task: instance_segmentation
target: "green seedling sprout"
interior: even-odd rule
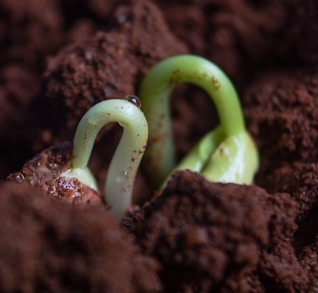
[[[246,130],[238,96],[232,84],[226,75],[213,63],[203,58],[192,55],[181,55],[166,59],[153,67],[145,77],[140,87],[139,96],[142,102],[142,108],[147,118],[149,130],[149,140],[146,152],[143,160],[155,185],[161,185],[174,169],[189,169],[200,173],[210,181],[221,182],[230,182],[244,184],[250,184],[258,167],[258,153],[252,138]],[[205,90],[214,102],[219,116],[220,124],[217,128],[208,133],[180,163],[177,168],[174,148],[169,107],[169,97],[175,86],[184,82],[194,84]]]
[[[114,154],[109,167],[104,190],[104,199],[109,204],[116,215],[120,218],[124,216],[127,209],[131,204],[133,187],[135,176],[146,146],[148,137],[148,126],[144,115],[140,109],[140,102],[138,98],[134,96],[127,96],[126,99],[115,99],[103,101],[95,105],[86,112],[79,123],[74,137],[72,155],[71,168],[60,175],[71,178],[76,178],[98,192],[96,181],[88,167],[89,160],[96,137],[102,128],[107,124],[112,122],[116,122],[123,127],[123,134]]]

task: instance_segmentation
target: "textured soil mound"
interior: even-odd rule
[[[318,6],[316,0],[259,0],[187,0],[123,0],[119,1],[81,0],[0,0],[0,217],[0,292],[177,292],[316,292],[318,287],[318,129],[318,78]],[[143,167],[139,169],[134,188],[134,202],[129,215],[120,223],[101,199],[101,195],[74,179],[67,180],[60,177],[61,172],[70,166],[72,139],[80,118],[94,104],[110,98],[120,99],[129,94],[137,94],[142,79],[149,69],[160,60],[182,53],[199,54],[217,64],[230,76],[241,98],[247,127],[259,148],[260,167],[252,186],[208,182],[201,175],[188,171],[176,172],[163,190],[154,190]],[[177,159],[181,159],[203,135],[217,125],[218,119],[213,103],[206,93],[194,86],[182,84],[173,91],[170,104]],[[110,161],[122,133],[119,125],[109,124],[98,136],[89,165],[101,188],[104,184]]]
[[[141,255],[137,247],[129,236],[119,228],[118,221],[112,213],[102,208],[82,207],[75,208],[65,202],[49,197],[28,185],[9,182],[0,185],[0,220],[1,224],[0,233],[0,253],[1,257],[0,274],[0,284],[1,292],[12,292],[16,291],[31,292],[106,292],[157,292],[160,285],[157,281],[156,272],[158,267],[154,261]]]

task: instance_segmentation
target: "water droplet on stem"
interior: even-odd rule
[[[139,108],[141,107],[141,102],[139,98],[137,96],[133,95],[127,95],[124,99],[130,102]]]

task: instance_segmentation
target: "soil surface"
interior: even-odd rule
[[[93,209],[89,206],[74,207],[62,201],[48,196],[39,190],[23,183],[6,182],[1,184],[0,206],[1,210],[0,247],[1,261],[0,276],[2,292],[79,292],[156,292],[161,286],[157,277],[158,264],[153,260],[141,255],[131,236],[120,229],[116,217],[108,210],[101,207]]]
[[[187,0],[126,0],[122,1],[76,0],[0,0],[0,195],[0,250],[2,262],[0,266],[0,292],[7,292],[244,292],[318,292],[318,153],[318,99],[318,39],[314,37],[318,32],[318,3],[314,0],[259,0]],[[167,57],[186,53],[198,54],[219,65],[232,80],[239,94],[248,130],[254,138],[260,153],[260,167],[252,186],[208,182],[199,174],[188,171],[176,172],[163,190],[155,190],[150,184],[145,170],[139,169],[134,190],[134,204],[124,220],[119,221],[97,193],[76,180],[61,178],[60,174],[70,166],[73,135],[80,118],[92,105],[107,99],[120,99],[130,94],[137,94],[141,80],[152,66]],[[213,103],[206,93],[194,86],[181,84],[173,91],[170,103],[175,145],[178,159],[182,158],[205,133],[217,125],[218,119]],[[123,130],[118,124],[109,124],[98,136],[89,165],[101,188],[104,184],[110,161]]]

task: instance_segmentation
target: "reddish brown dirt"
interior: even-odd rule
[[[45,150],[24,165],[21,171],[10,174],[7,179],[12,180],[19,183],[26,182],[30,185],[46,193],[50,196],[56,197],[64,200],[74,205],[102,205],[101,197],[94,191],[90,188],[76,179],[74,178],[68,178],[61,176],[61,173],[66,171],[71,168],[70,163],[72,152],[72,144],[67,142],[65,144],[54,146]]]
[[[303,217],[317,202],[317,194],[316,190],[317,174],[318,115],[316,110],[318,105],[317,99],[318,91],[317,69],[298,69],[285,72],[266,74],[259,79],[245,90],[244,99],[244,109],[248,127],[255,138],[261,154],[261,166],[257,176],[256,182],[271,192],[287,192],[293,195],[299,203],[299,217]]]
[[[86,292],[125,292],[116,285],[132,286],[130,292],[316,292],[318,287],[317,170],[318,118],[316,113],[317,101],[318,42],[316,37],[318,30],[318,7],[316,1],[284,0],[229,0],[169,0],[139,1],[27,0],[20,1],[0,0],[0,175],[3,182],[10,172],[21,172],[10,175],[21,184],[0,183],[1,218],[0,251],[4,252],[0,275],[1,292],[23,291],[28,292],[53,291],[78,292],[80,288]],[[124,232],[118,230],[109,212],[99,204],[84,208],[63,203],[47,195],[56,187],[56,178],[70,155],[70,142],[79,119],[88,108],[99,101],[137,93],[141,79],[150,67],[166,57],[185,52],[199,54],[218,64],[232,79],[240,94],[248,128],[255,140],[260,152],[261,162],[254,186],[225,185],[209,183],[196,173],[179,172],[161,193],[152,189],[143,170],[139,170],[134,197],[137,206],[123,223]],[[180,86],[173,93],[171,109],[177,154],[180,159],[201,136],[217,124],[218,119],[212,102],[205,93],[193,86]],[[105,179],[110,159],[120,137],[121,128],[110,124],[98,138],[90,165],[101,187]],[[82,184],[73,182],[74,189],[51,194],[73,203],[75,197],[87,206],[87,197],[100,198]],[[112,226],[119,240],[106,252],[108,242],[102,236]],[[113,275],[102,274],[101,259],[109,261]],[[130,237],[134,237],[146,256],[141,256]],[[123,266],[125,275],[120,282],[114,283]],[[143,204],[155,194],[156,198],[142,209]],[[132,270],[141,263],[147,263],[140,269]],[[123,253],[128,261],[115,256]],[[42,270],[27,269],[40,265]]]
[[[0,231],[0,247],[1,263],[0,268],[1,292],[12,292],[16,291],[31,292],[105,292],[157,292],[160,287],[156,274],[158,266],[154,261],[141,255],[139,250],[132,240],[130,236],[119,228],[118,221],[112,213],[100,207],[85,206],[74,208],[62,201],[48,196],[26,184],[18,184],[10,182],[0,184],[0,220],[1,224]],[[143,278],[147,274],[147,279]]]
[[[232,184],[222,184],[208,182],[198,174],[186,171],[176,173],[166,188],[160,195],[145,206],[143,210],[135,213],[133,217],[123,221],[123,225],[135,235],[144,252],[158,259],[164,268],[159,273],[164,286],[164,292],[272,292],[278,290],[282,292],[305,292],[312,289],[312,282],[317,282],[311,270],[311,265],[317,266],[317,262],[310,258],[316,253],[316,241],[299,245],[297,255],[294,246],[299,240],[296,222],[297,210],[297,203],[287,194],[269,194],[257,186],[243,186]]]

